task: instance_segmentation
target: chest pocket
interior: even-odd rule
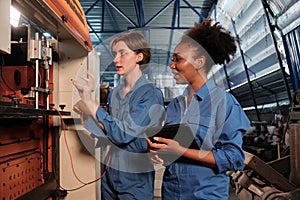
[[[216,142],[213,141],[215,130],[215,117],[213,116],[191,116],[187,121],[190,125],[191,128],[194,134],[196,140],[203,150],[210,150],[214,147],[214,143]]]

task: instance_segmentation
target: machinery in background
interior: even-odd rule
[[[232,184],[239,199],[269,200],[273,200],[277,199],[284,200],[296,200],[300,199],[300,145],[300,92],[299,90],[295,92],[291,108],[290,107],[287,129],[285,136],[286,141],[285,144],[285,155],[269,162],[265,162],[256,155],[246,152],[245,168],[243,171],[229,172],[228,174],[231,176]]]
[[[42,108],[49,110],[50,108],[50,95],[53,90],[50,86],[50,67],[53,61],[52,54],[53,47],[50,39],[46,40],[42,33],[36,32],[32,26],[28,25],[27,26],[17,27],[12,27],[11,32],[12,36],[11,37],[12,44],[11,45],[11,54],[5,54],[1,55],[0,82],[0,103],[6,102],[15,105],[26,105],[27,107]]]
[[[51,76],[50,78],[52,63],[52,50],[51,41],[41,36],[42,33],[36,32],[30,25],[11,29],[11,54],[1,54],[0,80],[0,169],[1,184],[0,186],[0,195],[1,199],[27,199],[51,196],[57,187],[58,163],[58,127],[54,127],[52,121],[52,117],[59,114],[49,106],[53,103],[52,99]],[[62,112],[62,115],[70,115],[70,112]]]
[[[9,27],[10,31],[1,29],[0,47],[2,47],[3,34],[9,33],[8,51],[0,50],[0,183],[0,199],[4,200],[15,199],[57,199],[64,195],[59,187],[60,180],[59,159],[59,139],[61,128],[60,117],[71,117],[71,112],[55,109],[54,105],[65,101],[61,98],[66,96],[68,101],[65,106],[72,107],[72,97],[60,93],[59,87],[68,92],[63,86],[57,86],[63,78],[71,79],[67,76],[63,77],[58,73],[68,74],[58,68],[58,60],[65,70],[71,61],[86,58],[91,48],[91,44],[87,28],[84,14],[79,3],[75,0],[69,1],[60,1],[44,0],[40,1],[30,0],[1,0],[0,12],[5,16],[9,15],[9,6],[13,5],[21,11],[24,22],[20,27]],[[72,56],[68,54],[68,48],[78,50],[81,54]],[[64,61],[59,61],[59,54],[63,54],[69,58]],[[57,38],[43,36],[44,30]],[[63,48],[66,52],[58,52],[58,45]],[[7,17],[0,22],[5,25]],[[71,71],[72,67],[67,70]]]
[[[283,116],[279,114],[276,114],[271,126],[267,121],[251,121],[251,127],[248,131],[243,138],[243,146],[244,150],[257,156],[261,159],[266,162],[271,161],[275,159],[280,158],[281,153],[283,150],[284,130],[285,128],[283,124]]]

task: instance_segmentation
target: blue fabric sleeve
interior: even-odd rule
[[[107,137],[110,141],[119,146],[123,146],[126,145],[134,140],[138,137],[142,138],[146,137],[143,134],[146,127],[160,125],[162,122],[164,114],[163,101],[163,97],[161,91],[156,88],[152,86],[144,85],[136,90],[132,95],[129,105],[130,103],[129,113],[124,113],[128,116],[123,120],[121,121],[111,116],[107,112],[100,108],[97,111],[96,115],[98,120],[102,122],[105,128],[107,135]]]
[[[93,136],[98,137],[106,137],[105,133],[104,132],[96,121],[93,117],[89,117],[87,121],[85,122],[85,126],[84,126],[87,130],[91,132]]]
[[[221,134],[218,140],[215,145],[215,148],[212,150],[219,172],[224,172],[228,170],[242,170],[244,167],[244,162],[245,156],[242,147],[243,139],[242,141],[243,136],[249,128],[250,123],[248,118],[240,106],[235,104],[232,107],[229,114],[224,123],[224,126]]]
[[[95,147],[97,147],[106,146],[111,144],[111,142],[107,139],[106,134],[99,125],[97,121],[97,120],[92,117],[89,117],[84,126],[87,130],[91,132],[91,136],[94,137],[96,137],[98,139],[97,143]]]

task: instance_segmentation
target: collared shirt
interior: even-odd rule
[[[216,161],[217,169],[214,169],[195,161],[185,162],[181,159],[167,166],[164,178],[163,187],[163,197],[166,199],[197,199],[228,199],[228,188],[229,178],[226,174],[226,170],[241,170],[244,166],[244,155],[242,147],[242,138],[244,133],[248,130],[250,123],[248,118],[234,97],[221,88],[217,87],[212,79],[207,82],[199,90],[195,92],[194,96],[188,106],[186,101],[188,94],[187,90],[180,96],[172,100],[168,106],[167,113],[166,124],[186,123],[190,125],[200,149],[205,150],[212,151]],[[187,188],[185,185],[189,185]]]

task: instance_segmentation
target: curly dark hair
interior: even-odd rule
[[[232,36],[230,32],[225,30],[220,24],[216,23],[212,25],[212,19],[208,18],[199,23],[195,23],[193,28],[186,31],[184,36],[182,37],[181,42],[186,42],[190,43],[191,39],[196,42],[202,46],[197,48],[198,52],[198,55],[203,55],[213,60],[205,64],[207,73],[211,68],[213,64],[223,64],[230,61],[232,56],[235,54],[237,48],[235,42],[239,40]]]

